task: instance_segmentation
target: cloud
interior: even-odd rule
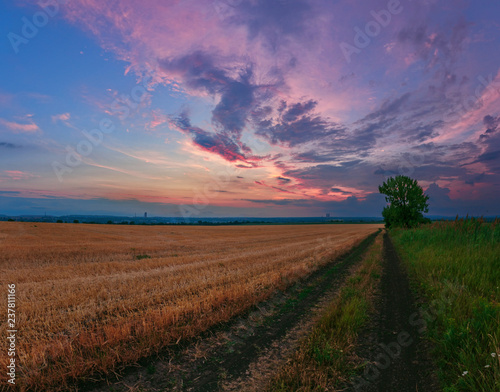
[[[334,187],[333,186],[330,190],[335,193],[340,193],[344,195],[351,195],[352,193],[353,192],[343,190],[343,189],[338,188]]]
[[[356,191],[360,195],[368,194],[377,188],[383,178],[382,176],[373,176],[375,169],[372,165],[358,159],[344,162],[337,164],[320,164],[312,166],[287,170],[282,174],[295,179],[297,183],[296,187],[307,189],[321,189],[323,194],[327,194],[332,188],[347,188],[351,191]]]
[[[277,176],[277,180],[281,183],[279,184],[285,185],[291,182],[292,180],[289,178],[287,178],[279,176],[278,178]]]
[[[488,115],[483,118],[483,123],[486,129],[483,133],[479,135],[478,142],[483,147],[481,153],[477,155],[473,161],[469,163],[463,164],[460,166],[467,166],[479,163],[483,163],[491,170],[497,172],[500,168],[500,134],[499,130],[500,122],[500,116],[496,117]]]
[[[484,162],[498,160],[500,157],[500,150],[495,150],[497,151],[492,151],[484,153],[479,155],[475,162]]]
[[[37,133],[41,131],[37,124],[31,121],[28,123],[19,123],[5,120],[5,119],[0,118],[0,126],[2,126],[14,132],[15,133]]]
[[[402,135],[407,137],[407,140],[411,143],[422,143],[427,140],[437,136],[438,134],[437,129],[442,128],[445,122],[438,120],[428,124],[424,124],[420,123],[419,125],[415,127],[402,132]]]
[[[219,102],[214,109],[212,113],[212,121],[224,131],[239,135],[247,123],[248,114],[255,104],[254,92],[257,86],[252,85],[251,81],[252,75],[252,68],[248,68],[239,75],[239,80],[232,80],[227,83],[222,90],[222,94]]]
[[[201,149],[218,155],[230,162],[242,161],[248,164],[252,167],[255,163],[250,161],[257,161],[263,158],[252,156],[245,156],[242,150],[243,144],[226,133],[208,132],[198,127],[192,126],[187,113],[183,112],[177,117],[171,119],[170,124],[173,128],[177,129],[185,134],[189,135],[196,146]]]
[[[383,102],[380,108],[374,111],[367,115],[358,122],[361,123],[365,123],[370,121],[379,120],[377,121],[383,120],[390,116],[394,116],[401,112],[401,111],[404,106],[408,101],[411,96],[411,93],[406,93],[401,96],[393,100],[388,99]]]
[[[276,190],[282,193],[295,194],[295,192],[282,188],[266,184],[264,181],[254,181],[255,184],[269,188]]]
[[[254,82],[254,72],[251,64],[239,64],[232,68],[219,66],[215,63],[224,61],[214,54],[209,54],[199,50],[176,58],[159,60],[162,71],[170,78],[175,78],[181,81],[189,93],[203,92],[220,99],[212,111],[212,122],[218,130],[239,136],[247,123],[249,113],[258,105],[256,91],[263,88]]]
[[[22,146],[18,145],[8,142],[0,142],[0,148],[12,149],[19,148]]]
[[[312,206],[313,202],[313,200],[305,199],[244,199],[242,200],[253,202],[251,203],[267,204],[272,205],[287,206],[304,207],[308,207]]]
[[[385,204],[385,200],[384,196],[378,193],[370,193],[363,198],[359,198],[354,196],[350,196],[341,201],[334,200],[300,199],[247,199],[245,200],[258,204],[304,208],[308,208],[310,211],[314,211],[318,215],[330,212],[333,216],[346,217],[381,217],[381,212]]]
[[[440,187],[437,183],[433,183],[424,191],[429,197],[429,214],[436,215],[454,216],[458,214],[464,216],[467,214],[474,216],[487,216],[498,215],[497,202],[496,203],[497,196],[493,194],[482,195],[478,198],[474,199],[451,198],[452,191],[447,187]]]
[[[68,112],[64,113],[63,113],[51,116],[52,122],[57,122],[59,121],[64,122],[68,121],[71,117],[70,113],[66,113]]]
[[[214,55],[210,55],[200,50],[197,50],[191,53],[177,57],[160,59],[158,62],[162,70],[169,78],[181,80],[188,89],[205,91],[213,95],[219,92],[229,81],[229,79],[224,69],[215,66]]]
[[[232,16],[229,20],[233,24],[246,26],[249,39],[253,40],[261,36],[270,52],[274,52],[291,38],[301,40],[311,38],[309,24],[310,20],[314,15],[310,1],[302,0],[257,0],[255,1],[239,1]]]
[[[150,72],[153,78],[151,89],[157,84],[167,85],[176,94],[181,93],[183,102],[196,107],[196,115],[183,114],[167,118],[153,115],[148,127],[153,128],[165,121],[191,139],[190,145],[247,169],[263,166],[264,185],[286,191],[291,182],[298,190],[324,196],[331,192],[353,192],[348,206],[359,204],[363,195],[370,194],[387,174],[399,174],[403,166],[410,161],[413,176],[420,180],[448,185],[453,196],[459,187],[469,189],[489,186],[492,194],[499,160],[500,140],[498,133],[498,94],[481,101],[469,116],[460,104],[477,88],[474,75],[489,75],[498,62],[496,53],[487,50],[486,45],[496,45],[498,29],[483,30],[482,17],[488,18],[489,8],[469,13],[459,6],[452,8],[435,1],[404,5],[405,11],[393,19],[362,53],[365,59],[347,66],[343,58],[339,58],[338,43],[345,39],[352,43],[354,21],[368,21],[370,10],[381,5],[376,2],[320,2],[309,0],[217,0],[213,2],[191,1],[187,2],[152,0],[145,6],[132,0],[113,2],[87,0],[83,2],[68,2],[63,11],[67,19],[94,34],[103,47],[127,63],[127,69],[141,77]],[[267,157],[253,156],[259,153],[248,139],[264,140]],[[464,120],[446,118],[446,113],[457,108]],[[492,81],[489,87],[480,85],[480,90],[492,91],[497,83]],[[422,154],[424,146],[432,146],[431,150]],[[480,37],[488,30],[492,36]],[[422,157],[415,163],[411,156]]]
[[[483,182],[486,177],[485,173],[484,172],[477,175],[468,176],[468,179],[465,180],[465,183],[469,185],[473,186],[477,183]]]
[[[38,177],[38,176],[31,173],[21,171],[17,170],[4,170],[2,175],[1,173],[0,177],[0,181],[5,180],[15,180],[15,181],[28,179]]]
[[[161,114],[155,113],[153,111],[152,115],[153,119],[149,122],[148,127],[148,128],[153,129],[167,122],[168,122],[168,117]]]
[[[484,133],[492,133],[496,131],[497,130],[500,123],[500,116],[495,118],[494,116],[488,115],[484,117],[483,122],[487,127],[488,128],[486,132]]]
[[[441,65],[447,70],[451,70],[451,65],[456,62],[460,53],[463,49],[467,36],[469,25],[462,16],[456,22],[451,29],[445,30],[440,27],[431,27],[424,23],[417,26],[409,26],[400,30],[397,36],[398,41],[403,44],[411,45],[414,49],[417,58],[425,63],[428,69],[436,65]]]
[[[257,130],[256,134],[266,137],[271,143],[276,144],[282,143],[290,147],[292,147],[322,138],[342,134],[345,128],[322,117],[314,112],[318,102],[313,100],[289,104],[287,101],[282,101],[273,118],[273,110],[270,106],[254,112],[253,116],[253,120]]]

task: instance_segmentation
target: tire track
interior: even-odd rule
[[[438,391],[436,378],[433,372],[433,366],[428,354],[428,344],[423,338],[423,321],[415,304],[414,297],[411,291],[408,278],[402,266],[398,255],[387,233],[384,236],[383,261],[383,272],[379,296],[376,302],[376,312],[366,330],[360,335],[359,342],[360,346],[359,355],[367,361],[362,374],[354,378],[352,383],[347,390],[361,392],[427,392]]]
[[[360,261],[379,232],[376,232],[366,238],[357,246],[314,272],[291,288],[256,306],[253,311],[204,333],[176,353],[172,352],[160,359],[147,361],[121,381],[87,390],[98,391],[189,391],[204,392],[224,390],[257,390],[249,370],[264,361],[269,365],[264,378],[273,374],[273,367],[277,369],[291,351],[296,348],[300,337],[307,333],[307,329],[316,308],[328,302],[349,275],[352,267]]]

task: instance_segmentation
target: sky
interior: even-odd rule
[[[385,201],[378,188],[387,178],[401,174],[417,179],[429,198],[429,215],[500,215],[500,5],[499,1],[431,0],[145,0],[41,0],[0,1],[0,214],[16,215],[106,214],[193,217],[244,216],[380,216]]]

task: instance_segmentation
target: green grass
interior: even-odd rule
[[[150,259],[151,257],[150,255],[144,254],[140,254],[142,255],[137,255],[134,257],[138,260],[146,259]]]
[[[380,234],[374,244],[370,247],[359,268],[348,280],[337,296],[328,306],[321,318],[317,321],[308,337],[301,343],[300,347],[292,356],[287,363],[274,377],[266,390],[270,392],[301,391],[333,391],[332,387],[348,380],[355,370],[356,364],[354,360],[354,345],[359,331],[368,318],[368,312],[372,305],[372,293],[380,278],[381,242]]]
[[[438,222],[411,230],[393,229],[390,233],[397,250],[408,267],[411,279],[418,292],[424,296],[426,302],[423,306],[426,316],[428,328],[426,332],[434,347],[433,354],[444,392],[468,391],[500,391],[500,293],[500,221],[486,223],[479,219],[462,219],[451,222]]]

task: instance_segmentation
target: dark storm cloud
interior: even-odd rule
[[[264,200],[252,199],[245,199],[245,201],[249,201],[254,203],[280,206],[297,207],[307,207],[311,210],[321,214],[324,212],[330,212],[336,216],[348,216],[352,217],[361,216],[380,216],[385,203],[384,196],[378,193],[370,193],[363,199],[352,196],[340,201],[326,201],[311,199],[268,199]]]
[[[411,95],[410,93],[406,93],[396,98],[385,101],[377,108],[373,111],[354,123],[349,130],[345,127],[335,124],[321,123],[323,129],[322,133],[320,126],[313,139],[320,141],[314,150],[304,151],[299,152],[292,155],[297,161],[320,163],[342,161],[347,157],[354,154],[361,158],[367,157],[375,146],[380,138],[391,132],[391,126],[396,130],[401,130],[397,127],[397,123],[403,121],[398,117],[407,108]],[[425,140],[427,132],[429,134],[429,129],[423,126],[418,130],[420,139]],[[300,109],[307,108],[303,104]],[[307,107],[310,111],[314,108]],[[415,131],[409,134],[414,135]]]
[[[424,23],[401,30],[397,38],[400,45],[409,45],[425,65],[426,72],[432,72],[429,84],[387,99],[350,126],[335,123],[317,111],[318,100],[303,97],[300,101],[283,101],[276,106],[275,89],[257,84],[252,65],[241,66],[239,72],[221,65],[226,63],[215,54],[197,51],[183,57],[159,61],[165,71],[181,77],[186,87],[206,92],[220,98],[212,112],[212,122],[217,132],[210,132],[192,125],[186,115],[174,119],[176,126],[191,137],[194,143],[202,149],[216,154],[231,162],[240,161],[237,166],[241,168],[259,167],[255,162],[265,157],[252,157],[252,150],[240,140],[241,132],[247,127],[273,144],[290,148],[291,162],[268,157],[282,172],[282,177],[277,178],[279,185],[286,185],[294,178],[301,187],[319,187],[325,192],[340,184],[367,191],[374,190],[384,178],[402,173],[408,154],[420,153],[423,159],[411,164],[411,176],[419,180],[436,181],[442,178],[456,178],[470,185],[483,181],[493,181],[489,176],[479,177],[462,166],[464,162],[481,163],[496,167],[500,154],[500,142],[497,138],[498,117],[486,116],[484,122],[486,129],[481,137],[482,147],[469,143],[436,146],[425,142],[439,135],[447,124],[441,119],[443,113],[462,99],[465,92],[455,89],[450,97],[445,96],[447,89],[463,85],[465,79],[452,72],[452,67],[462,49],[467,30],[466,22],[459,20],[450,31],[433,30]],[[251,39],[267,34],[272,47],[276,48],[283,39],[305,27],[302,17],[312,11],[305,2],[259,1],[239,2],[235,7],[231,22],[246,25]],[[384,140],[408,144],[406,151],[392,151],[384,147]],[[283,69],[275,68],[275,83],[286,87]],[[373,155],[375,148],[386,150],[386,156],[369,162],[365,159]],[[309,163],[317,165],[304,168],[293,167],[293,162]],[[280,19],[280,15],[294,11],[294,17]],[[280,192],[291,192],[283,188],[273,187]],[[275,36],[276,31],[282,34],[282,38]]]
[[[189,55],[176,59],[159,61],[163,69],[181,76],[188,87],[205,91],[221,97],[212,113],[212,121],[218,132],[210,133],[190,125],[183,128],[189,129],[195,143],[204,149],[220,155],[231,161],[244,158],[252,153],[249,147],[240,142],[241,131],[248,125],[253,125],[256,134],[265,137],[271,144],[281,144],[292,148],[308,143],[317,143],[313,150],[292,152],[292,156],[295,161],[317,163],[340,162],[353,155],[363,158],[368,157],[380,138],[389,133],[409,127],[402,127],[401,113],[406,110],[412,93],[406,93],[393,99],[384,101],[379,107],[354,124],[350,130],[316,113],[318,102],[312,99],[296,102],[282,101],[277,109],[263,103],[268,99],[272,98],[274,93],[268,91],[265,100],[257,92],[262,87],[255,84],[252,66],[248,66],[235,75],[216,65],[220,60],[214,55],[196,51]],[[400,133],[400,137],[405,136],[409,142],[422,142],[435,135],[440,122],[427,123],[415,121],[408,131]],[[177,122],[182,125],[183,118],[178,118]]]
[[[256,167],[257,167],[257,166],[253,164],[247,165],[242,164],[238,164],[234,166],[237,166],[235,167],[246,169],[250,169]]]
[[[248,122],[250,113],[264,115],[269,112],[267,108],[261,105],[263,101],[272,98],[273,94],[270,88],[282,83],[279,70],[275,70],[275,83],[262,86],[255,84],[253,69],[251,65],[242,66],[238,73],[233,69],[229,71],[223,67],[216,65],[223,61],[215,55],[199,51],[181,57],[172,59],[164,59],[159,61],[160,65],[164,72],[173,77],[181,78],[183,83],[189,88],[206,92],[214,96],[218,96],[219,100],[212,112],[212,124],[217,131],[212,133],[191,125],[188,115],[184,114],[173,119],[174,125],[192,137],[194,143],[203,149],[219,155],[230,161],[241,160],[252,166],[240,166],[245,168],[257,166],[247,161],[261,159],[252,156],[252,149],[240,141],[241,134]]]
[[[329,151],[323,152],[319,152],[316,150],[311,150],[305,152],[292,154],[293,159],[301,162],[318,163],[331,162],[338,161],[341,156],[335,152]]]
[[[330,190],[333,192],[337,193],[341,193],[345,195],[348,195],[353,193],[349,191],[345,191],[339,188],[332,187]]]
[[[450,196],[451,190],[445,187],[440,187],[437,183],[433,183],[424,191],[429,197],[429,214],[435,215],[454,216],[458,214],[464,216],[467,214],[474,216],[490,216],[498,213],[497,207],[497,195],[490,191],[485,194],[481,194],[480,198],[473,200],[452,199]]]
[[[370,164],[359,160],[352,160],[337,165],[325,164],[321,164],[304,168],[294,169],[288,170],[283,173],[284,176],[296,179],[298,183],[305,187],[318,188],[328,191],[336,184],[340,184],[344,186],[360,189],[373,190],[380,184],[380,178],[372,174],[377,169]]]
[[[192,53],[178,58],[170,59],[164,59],[159,61],[160,67],[165,71],[176,73],[182,77],[184,83],[190,88],[200,90],[204,90],[212,94],[217,93],[230,81],[226,74],[226,71],[215,66],[213,56],[207,54],[201,51],[196,51]]]
[[[465,178],[467,171],[463,168],[453,165],[438,164],[434,163],[420,165],[415,167],[412,176],[413,177],[419,180],[428,181],[436,181],[444,177],[456,177],[459,179]]]
[[[420,59],[427,63],[429,67],[433,66],[440,61],[447,67],[456,61],[459,54],[463,49],[464,42],[468,34],[468,26],[464,18],[459,18],[451,29],[443,28],[443,31],[437,31],[431,28],[424,23],[417,26],[408,26],[404,28],[398,33],[397,38],[400,43],[412,45],[416,53]],[[457,79],[452,76],[447,78],[451,82],[455,82]]]
[[[285,189],[270,185],[267,184],[262,181],[254,181],[255,184],[273,189],[278,191],[284,193],[294,194],[295,192]]]
[[[496,148],[497,140],[499,132],[498,133],[500,122],[500,116],[496,117],[488,115],[483,118],[483,123],[487,129],[479,136],[479,141],[489,146],[496,145],[492,148]]]
[[[488,115],[484,117],[483,122],[486,127],[487,125],[487,129],[485,133],[491,133],[496,132],[500,123],[500,117],[496,117],[496,118],[490,115]]]
[[[230,80],[221,90],[222,94],[219,102],[212,113],[212,118],[213,122],[224,130],[232,133],[239,134],[246,125],[248,114],[255,104],[254,95],[255,86],[251,84],[252,72],[250,67],[240,74],[239,80]]]
[[[400,113],[401,110],[408,101],[411,95],[410,93],[405,93],[405,94],[393,100],[387,100],[381,105],[380,109],[374,111],[366,116],[357,122],[366,122],[376,120],[382,120],[388,117],[392,117]]]
[[[174,74],[181,77],[186,86],[192,89],[205,91],[212,95],[220,95],[220,100],[212,112],[212,121],[217,128],[222,131],[239,135],[246,124],[249,111],[256,106],[254,93],[258,86],[253,83],[253,71],[251,65],[243,67],[235,77],[228,76],[228,71],[215,65],[219,60],[214,55],[210,55],[201,51],[197,51],[183,57],[172,59],[164,59],[159,61],[161,67],[165,72]]]
[[[287,102],[282,101],[279,111],[282,116],[282,120],[285,122],[292,122],[296,121],[301,117],[307,114],[313,110],[317,106],[317,102],[312,100],[308,100],[310,101],[296,103],[291,105],[287,107]]]
[[[240,141],[241,132],[246,125],[249,113],[257,104],[254,93],[259,87],[252,83],[253,71],[251,66],[245,67],[234,77],[228,75],[228,71],[216,65],[218,60],[214,55],[210,55],[201,51],[197,51],[179,58],[160,60],[160,65],[165,72],[181,77],[185,85],[192,89],[205,91],[212,95],[219,95],[220,99],[212,112],[212,121],[217,132],[208,132],[198,127],[192,126],[188,116],[185,112],[172,120],[174,126],[191,136],[194,143],[203,149],[221,156],[231,162],[239,160],[249,163],[248,159],[256,160],[256,157],[250,158],[252,153],[251,148]],[[251,164],[243,167],[255,167]]]
[[[216,154],[231,162],[240,160],[246,162],[247,162],[247,158],[242,151],[239,144],[226,134],[222,133],[211,133],[197,127],[191,125],[188,115],[184,112],[177,117],[172,119],[172,125],[190,136],[195,144],[202,149]]]
[[[424,191],[429,197],[429,204],[442,205],[446,205],[450,204],[451,200],[449,196],[450,190],[449,188],[441,188],[437,183],[433,183]]]
[[[483,173],[476,175],[468,176],[468,177],[465,181],[465,183],[472,186],[476,184],[476,183],[480,183],[484,181],[486,177],[485,173],[483,171]]]
[[[287,178],[279,176],[278,178],[277,176],[277,180],[283,185],[290,183],[292,180],[289,178]]]
[[[367,125],[355,129],[351,136],[347,139],[343,141],[343,145],[344,145],[347,151],[352,152],[362,153],[367,151],[374,147],[378,139],[383,136],[386,131],[388,127],[393,121],[393,119],[386,119],[384,118],[377,122],[367,124]]]
[[[338,135],[345,131],[345,128],[322,117],[314,112],[318,102],[311,100],[290,104],[283,100],[278,108],[276,116],[272,117],[272,108],[266,107],[253,113],[253,122],[257,129],[256,133],[266,138],[273,144],[284,144],[290,147],[316,140],[329,136]]]
[[[313,200],[305,199],[276,199],[278,200],[270,199],[242,199],[242,200],[251,202],[255,203],[264,204],[278,205],[283,206],[283,205],[290,206],[290,205],[300,207],[309,207],[313,204]]]
[[[496,151],[485,152],[485,153],[479,155],[475,162],[484,162],[495,161],[499,159],[500,157],[500,150],[496,150]]]
[[[483,123],[487,129],[479,137],[478,142],[483,148],[480,154],[471,162],[461,166],[467,166],[476,163],[484,163],[488,168],[494,172],[499,172],[500,168],[500,116],[498,117],[488,115],[483,118]]]
[[[4,142],[0,142],[0,148],[13,149],[21,147],[21,146],[13,144],[14,143]]]
[[[407,130],[402,133],[402,135],[407,137],[408,142],[413,143],[422,143],[428,139],[435,137],[438,135],[437,129],[441,128],[445,122],[438,120],[431,123],[425,125],[421,124],[416,127]]]

